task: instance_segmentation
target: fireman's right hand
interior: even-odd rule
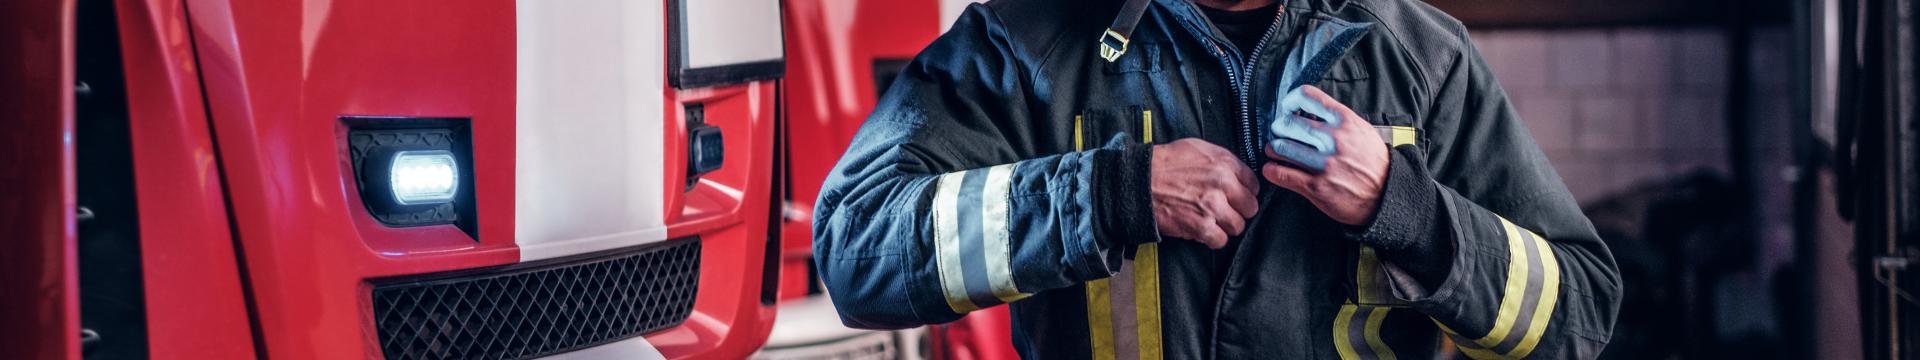
[[[1243,231],[1246,221],[1258,211],[1258,178],[1231,151],[1200,139],[1189,138],[1153,146],[1150,176],[1153,213],[1160,235],[1194,240],[1216,249],[1226,246],[1229,236],[1237,236]]]

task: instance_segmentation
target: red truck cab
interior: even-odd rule
[[[0,358],[90,357],[339,359],[594,357],[738,358],[761,347],[775,315],[770,237],[779,80],[785,68],[779,3],[772,0],[565,1],[505,0],[27,0],[1,5],[9,49],[57,50],[14,58],[3,83],[5,103],[26,111],[4,122],[23,149],[1,157],[0,172],[34,174],[0,181],[22,191],[0,195],[0,214],[25,224],[22,237],[0,246],[6,340],[0,340]]]
[[[947,29],[971,0],[851,1],[813,0],[786,0],[789,53],[787,64],[785,133],[788,143],[785,153],[791,191],[786,199],[787,215],[781,225],[781,316],[760,357],[769,359],[867,356],[876,354],[901,358],[987,360],[1018,359],[1011,344],[1011,330],[1006,306],[979,310],[956,322],[903,331],[872,331],[844,328],[812,268],[811,209],[828,174],[890,83],[921,50]]]

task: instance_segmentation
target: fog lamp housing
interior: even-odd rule
[[[453,224],[477,240],[470,138],[466,119],[372,118],[344,118],[347,128],[347,145],[360,198],[374,219],[389,227],[406,227]]]

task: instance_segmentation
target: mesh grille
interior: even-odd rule
[[[697,289],[700,247],[698,239],[686,239],[637,251],[537,266],[378,286],[371,293],[375,319],[383,353],[387,359],[521,359],[559,353],[625,339],[680,324],[690,315]]]

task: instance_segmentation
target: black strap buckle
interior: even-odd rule
[[[1126,52],[1129,39],[1124,35],[1119,32],[1112,29],[1107,29],[1100,39],[1100,57],[1109,62],[1113,62]]]
[[[1109,62],[1114,62],[1127,51],[1127,47],[1132,33],[1144,14],[1151,0],[1126,0],[1113,22],[1102,35],[1099,41],[1100,43],[1099,56]]]

